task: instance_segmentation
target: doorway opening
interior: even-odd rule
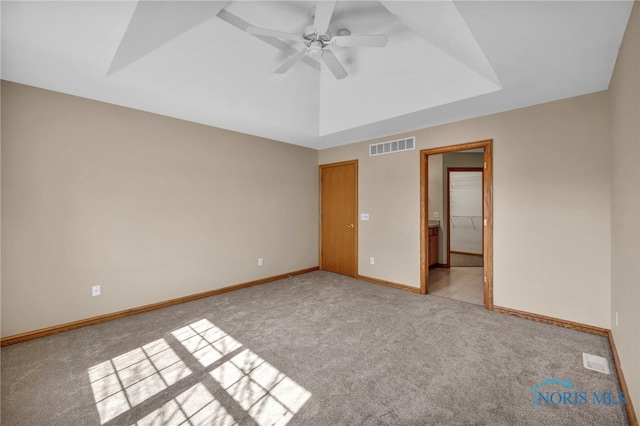
[[[483,267],[483,240],[482,221],[484,217],[483,208],[483,167],[451,167],[447,166],[445,187],[447,192],[445,198],[447,203],[445,212],[447,231],[447,264],[451,267]],[[464,151],[462,153],[469,153],[477,157],[477,161],[483,164],[483,152],[472,152]],[[458,153],[451,153],[444,156],[452,156]]]
[[[480,230],[481,237],[476,234],[454,235],[454,253],[458,251],[474,254],[481,258],[481,266],[464,270],[463,275],[473,274],[479,280],[478,289],[483,289],[476,302],[484,305],[486,309],[493,310],[493,238],[492,227],[493,223],[492,208],[492,140],[476,142],[422,150],[420,154],[421,162],[420,202],[421,214],[421,294],[429,294],[430,278],[434,281],[444,274],[451,276],[452,261],[451,256],[452,228],[458,227]],[[481,175],[481,206],[454,205],[456,215],[452,214],[449,193],[450,176],[448,169],[455,173],[457,169],[479,168]],[[475,157],[479,164],[460,163],[460,157],[450,156],[446,158],[447,154],[468,152],[467,161]],[[458,195],[477,199],[480,195],[467,193],[467,188]],[[455,250],[457,245],[468,250]],[[478,251],[478,243],[482,248]]]

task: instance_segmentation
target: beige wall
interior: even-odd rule
[[[2,192],[1,188],[2,186],[1,181],[2,169],[1,165],[2,161],[1,159],[2,155],[2,131],[1,133],[2,125],[2,103],[0,102],[0,330],[1,328],[2,304],[2,266],[2,260],[1,262],[2,254],[2,243],[1,245],[2,237],[2,230],[1,232],[2,224],[1,208],[2,202]],[[0,52],[0,71],[2,68],[2,56]],[[0,83],[0,100],[2,99],[2,86]],[[2,18],[1,13],[2,8],[0,5],[0,22]]]
[[[16,84],[2,82],[2,335],[5,336],[157,302],[318,265],[318,206],[317,151]],[[102,285],[102,297],[91,297],[91,285]],[[264,267],[257,267],[257,257],[264,257]]]
[[[612,330],[622,367],[636,411],[640,409],[640,118],[640,5],[636,3],[633,10],[616,64],[610,88],[611,114],[611,162],[612,176],[611,193],[612,215],[612,254],[611,258],[612,276],[611,316]],[[617,312],[619,321],[616,327],[615,318]]]
[[[607,328],[610,324],[610,273],[609,126],[608,93],[602,92],[593,94],[360,143],[321,151],[318,160],[323,164],[352,159],[359,159],[359,211],[371,214],[369,223],[359,223],[359,274],[416,287],[420,285],[419,150],[487,139],[494,139],[494,301],[496,305]],[[405,136],[416,135],[417,150],[372,157],[368,157],[368,146],[372,143]],[[376,265],[370,265],[364,261],[375,255]]]
[[[320,151],[320,164],[324,164],[353,159],[359,159],[358,172],[358,203],[359,213],[369,213],[370,221],[359,221],[358,240],[358,274],[407,285],[419,287],[418,272],[420,255],[419,241],[419,194],[417,185],[419,181],[420,165],[417,150],[369,157],[368,143],[359,143]],[[369,257],[375,257],[375,265],[369,265]],[[379,141],[394,139],[391,137],[377,140]]]

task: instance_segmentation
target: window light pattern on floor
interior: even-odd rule
[[[229,394],[260,426],[275,425],[286,425],[311,396],[309,392],[251,351],[246,349],[217,368],[213,370],[210,374]]]
[[[138,426],[145,426],[160,425],[164,426],[193,425],[203,425],[232,426],[237,424],[235,420],[219,402],[218,402],[202,383],[198,383],[148,415],[141,419],[135,424]]]
[[[260,426],[273,425],[286,425],[306,402],[311,397],[311,393],[205,318],[172,332],[168,339],[177,341],[172,349],[167,340],[160,339],[89,368],[88,373],[101,423],[120,424],[126,416],[136,416],[135,425],[190,425],[211,424],[227,426],[238,424],[230,412],[242,410]],[[234,408],[227,407],[213,396],[217,392],[226,392],[231,398],[222,398]],[[208,379],[199,381],[204,373]],[[153,397],[149,404],[140,406]]]
[[[206,319],[204,319],[173,332],[174,337],[201,363],[203,367],[207,367],[242,346],[240,343]]]
[[[110,360],[94,366],[89,369],[89,376],[101,423],[105,423],[167,388],[186,376],[190,375],[191,371],[171,348],[164,339],[160,339],[135,349]]]

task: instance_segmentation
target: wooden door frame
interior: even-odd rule
[[[421,281],[420,294],[428,294],[428,238],[427,234],[428,228],[428,160],[429,156],[476,149],[484,149],[483,207],[484,217],[483,241],[484,301],[485,309],[494,310],[493,299],[493,199],[492,193],[493,187],[493,153],[492,149],[493,139],[422,150],[420,154],[420,277]]]
[[[447,167],[446,172],[447,179],[445,184],[447,193],[447,218],[446,216],[447,228],[446,254],[447,256],[447,266],[450,267],[451,265],[451,251],[450,247],[451,243],[451,217],[450,210],[451,206],[450,199],[450,172],[478,172],[482,173],[483,184],[484,182],[484,169],[481,167],[452,167]],[[482,211],[482,218],[484,218],[484,204],[483,202]],[[484,254],[484,231],[482,237],[483,241],[483,256]],[[483,191],[483,201],[484,199],[484,189]]]
[[[324,271],[323,262],[322,230],[323,224],[322,210],[323,192],[322,183],[323,169],[348,165],[354,165],[355,169],[355,206],[356,216],[354,219],[355,230],[354,259],[355,264],[354,267],[354,277],[359,277],[358,268],[358,230],[359,226],[358,215],[359,210],[358,209],[358,161],[356,158],[355,160],[351,160],[333,163],[319,165],[319,216],[320,220],[319,233],[319,269]]]

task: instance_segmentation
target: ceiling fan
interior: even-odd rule
[[[302,41],[306,47],[294,54],[278,68],[274,72],[278,74],[283,74],[306,55],[320,57],[329,69],[337,79],[344,79],[348,74],[331,50],[326,47],[332,46],[345,47],[384,47],[388,40],[387,36],[382,34],[374,35],[350,35],[350,31],[346,29],[338,30],[337,35],[333,36],[327,31],[337,1],[329,1],[319,0],[316,5],[313,24],[305,29],[304,34],[300,35],[269,29],[250,26],[245,30],[250,34],[258,36],[265,36],[297,41]]]

